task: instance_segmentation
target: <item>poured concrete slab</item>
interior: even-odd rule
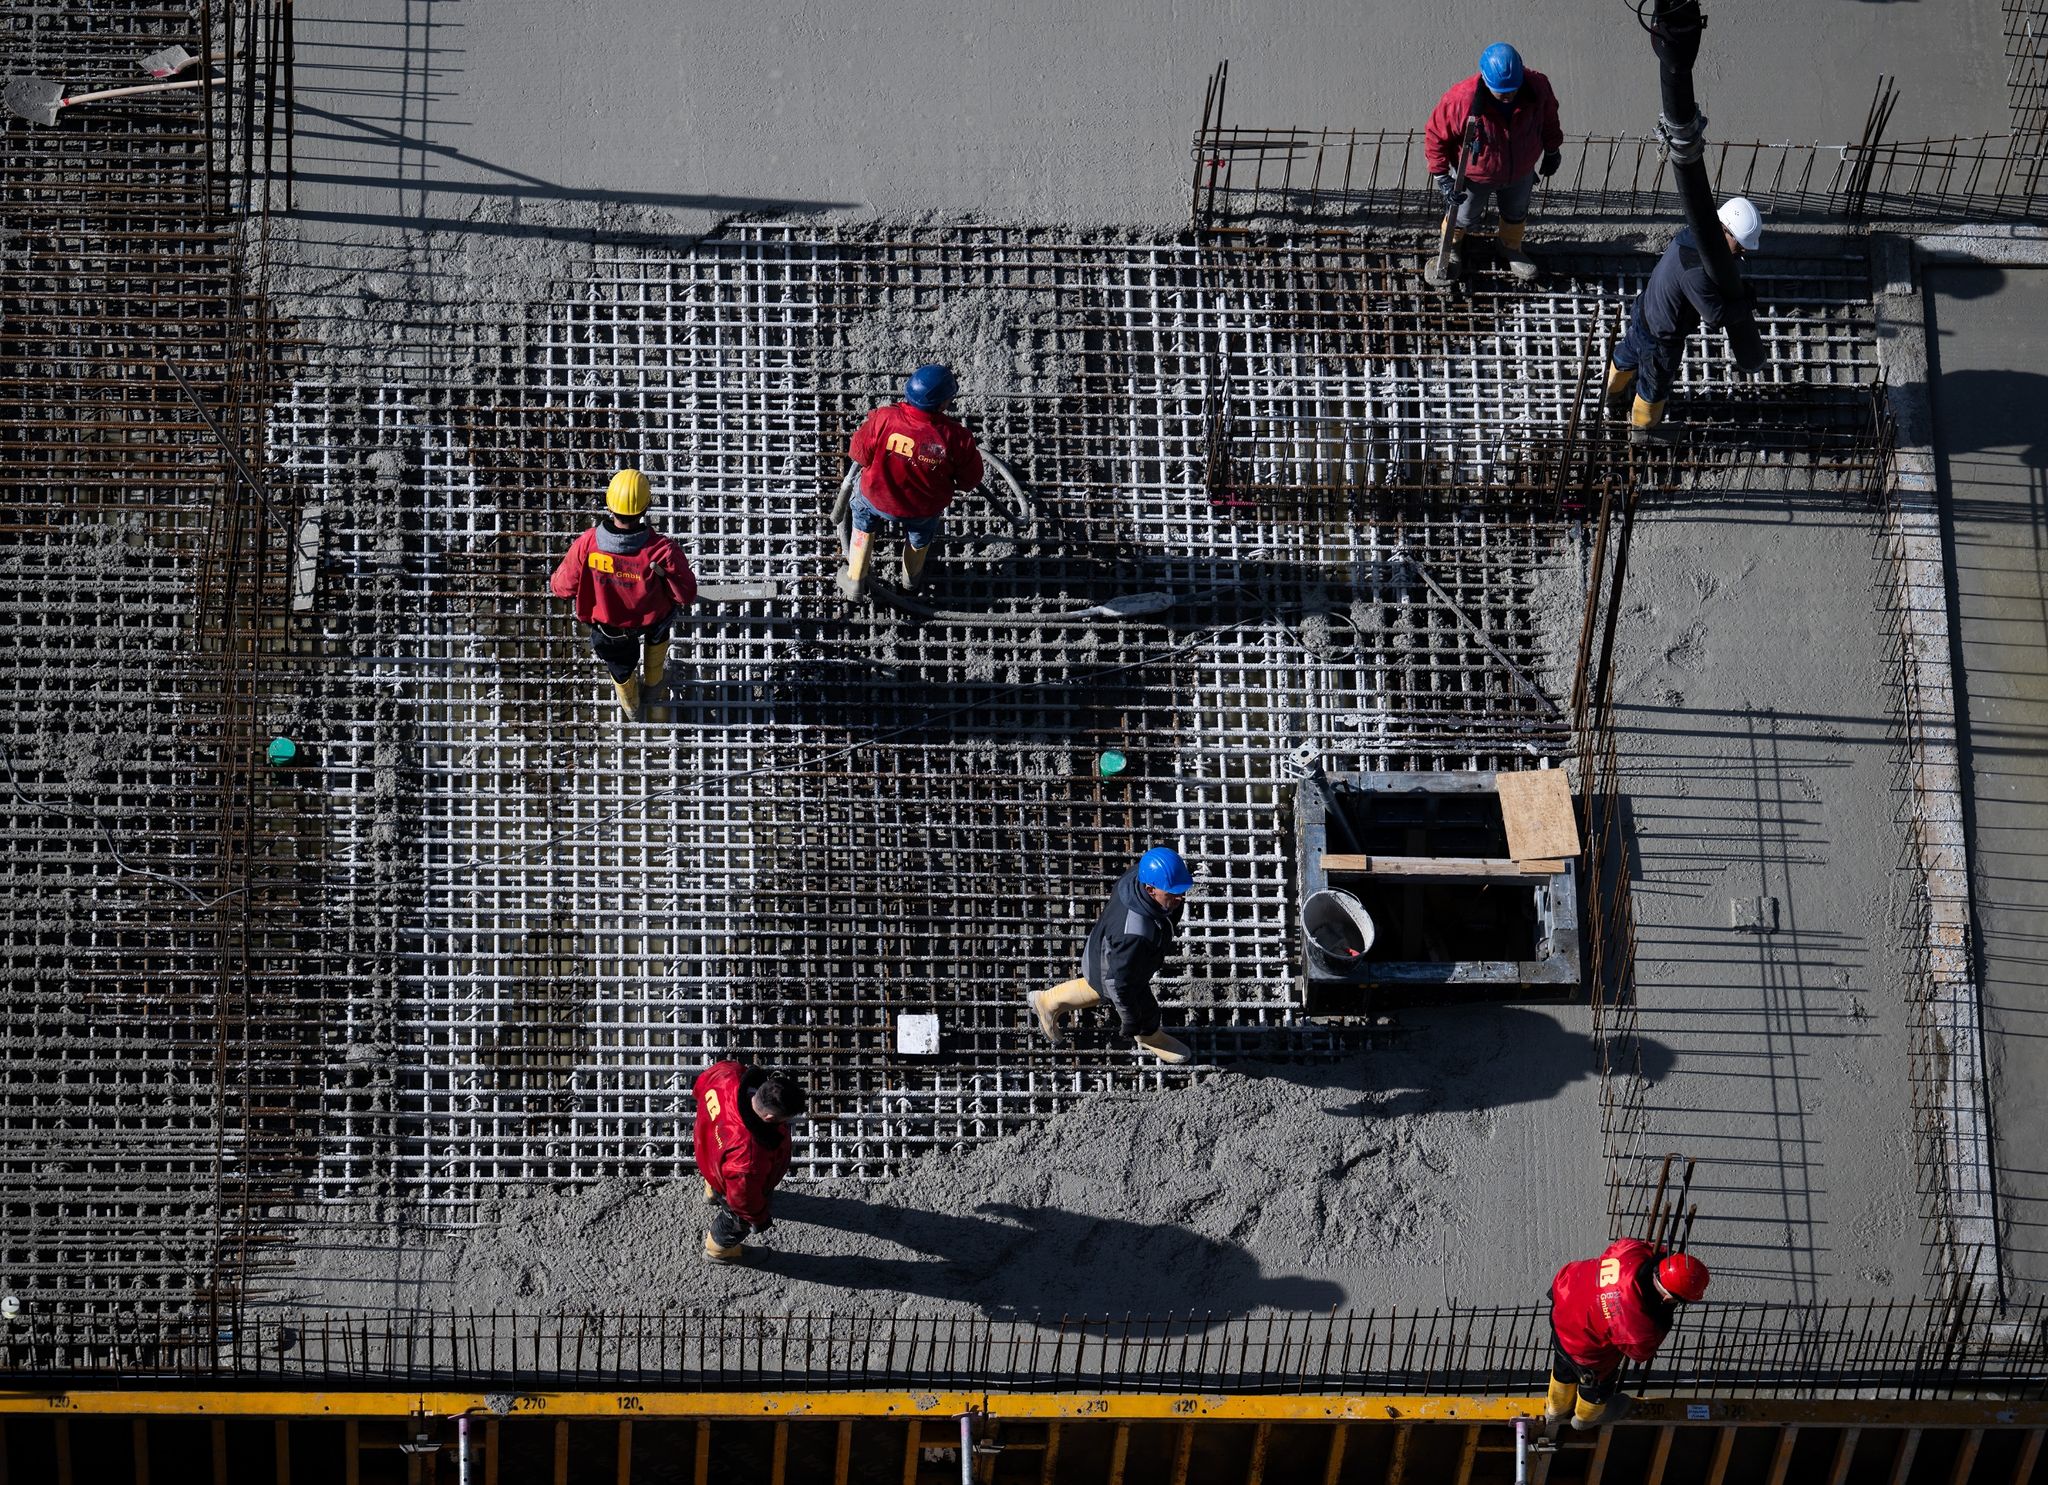
[[[1994,1192],[2007,1297],[2025,1299],[2048,1285],[2048,1037],[2048,994],[2042,946],[2048,937],[2048,608],[2048,269],[1941,269],[1927,273],[1938,471],[1950,553],[1957,691],[1963,713],[1971,886],[1996,1163]]]

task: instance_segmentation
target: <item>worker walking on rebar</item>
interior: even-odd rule
[[[640,719],[643,702],[662,686],[675,608],[695,602],[698,584],[683,552],[645,520],[652,493],[646,475],[637,469],[622,469],[610,480],[606,495],[607,517],[574,539],[551,578],[551,592],[574,603],[577,620],[590,626],[593,651],[613,677],[621,709],[628,720]],[[645,650],[644,685],[636,673]]]
[[[1067,1012],[1087,1008],[1106,998],[1118,1013],[1123,1033],[1133,1038],[1137,1046],[1169,1063],[1181,1063],[1189,1057],[1189,1047],[1161,1029],[1162,1015],[1150,984],[1171,949],[1177,923],[1194,883],[1184,860],[1171,848],[1153,847],[1118,880],[1085,945],[1080,977],[1027,995],[1027,1003],[1045,1036],[1055,1044],[1061,1041],[1061,1019]]]
[[[872,539],[879,530],[900,529],[903,536],[902,573],[906,588],[922,587],[927,557],[943,530],[944,513],[957,493],[977,486],[983,478],[983,463],[971,431],[945,413],[958,394],[958,381],[949,366],[927,363],[916,368],[906,380],[903,401],[874,409],[851,439],[848,455],[858,468],[851,496],[851,533],[846,568],[837,581],[843,596],[854,600],[864,594]]]
[[[1703,324],[1710,330],[1719,328],[1727,307],[1689,228],[1681,229],[1659,260],[1646,287],[1636,301],[1626,334],[1613,351],[1605,388],[1606,407],[1610,418],[1629,417],[1632,442],[1662,441],[1668,432],[1662,427],[1670,390],[1679,368],[1688,338]],[[1761,243],[1761,218],[1756,206],[1745,197],[1732,197],[1719,208],[1718,217],[1729,250],[1738,260]]]
[[[711,1219],[703,1240],[703,1255],[712,1262],[731,1263],[742,1258],[745,1237],[771,1228],[771,1195],[788,1170],[793,1145],[789,1123],[804,1113],[807,1095],[793,1076],[725,1059],[709,1066],[695,1081],[694,1153]]]
[[[1705,1264],[1683,1252],[1664,1252],[1639,1239],[1622,1239],[1611,1244],[1599,1257],[1566,1263],[1549,1286],[1554,1352],[1545,1409],[1545,1425],[1553,1428],[1569,1416],[1574,1429],[1587,1432],[1625,1417],[1633,1400],[1618,1390],[1618,1372],[1624,1360],[1648,1362],[1669,1333],[1679,1305],[1701,1300],[1711,1279]]]
[[[1480,223],[1490,201],[1498,201],[1501,250],[1514,277],[1526,281],[1537,277],[1538,265],[1525,249],[1524,235],[1529,207],[1538,177],[1549,177],[1560,167],[1563,140],[1557,99],[1545,74],[1526,68],[1514,46],[1497,41],[1481,53],[1479,73],[1448,88],[1430,116],[1425,131],[1425,164],[1447,207],[1443,227],[1449,238],[1448,251],[1425,267],[1426,280],[1439,288],[1463,277],[1466,234]]]

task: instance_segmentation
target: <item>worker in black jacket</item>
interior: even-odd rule
[[[1082,962],[1082,976],[1027,996],[1027,1003],[1049,1041],[1059,1043],[1061,1016],[1107,999],[1119,1014],[1122,1029],[1139,1047],[1172,1064],[1187,1061],[1189,1047],[1161,1029],[1161,1012],[1150,985],[1172,945],[1175,926],[1194,881],[1183,859],[1172,848],[1154,847],[1120,878],[1088,938]]]
[[[1605,391],[1609,417],[1629,416],[1632,442],[1661,441],[1666,435],[1661,428],[1670,389],[1682,359],[1686,340],[1703,322],[1709,330],[1719,328],[1727,307],[1689,228],[1680,231],[1660,259],[1644,292],[1638,297],[1626,335],[1614,348]],[[1717,213],[1730,251],[1737,259],[1760,244],[1761,216],[1748,198],[1732,197]]]

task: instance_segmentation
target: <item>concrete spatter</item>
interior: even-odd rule
[[[332,1241],[339,1225],[310,1220],[279,1303],[307,1308],[360,1305],[478,1312],[715,1307],[738,1313],[974,1313],[1009,1318],[1114,1312],[1228,1315],[1440,1302],[1516,1304],[1539,1297],[1557,1258],[1572,1249],[1596,1249],[1604,1233],[1597,1081],[1583,1010],[1494,1009],[1412,1014],[1397,1045],[1314,1067],[1251,1065],[1153,1096],[1105,1095],[1084,1100],[1051,1122],[982,1146],[931,1152],[888,1183],[821,1182],[778,1194],[775,1227],[737,1268],[712,1268],[697,1255],[705,1215],[694,1179],[653,1186],[618,1182],[519,1197],[499,1205],[476,1231],[392,1240],[400,1225],[379,1220],[370,1250]]]
[[[1084,361],[1078,333],[1041,298],[1004,290],[955,288],[914,307],[892,300],[868,305],[851,320],[842,344],[819,347],[814,363],[817,376],[828,384],[873,384],[880,395],[892,395],[905,374],[920,363],[941,362],[951,365],[961,383],[963,404],[979,397],[1054,396],[1076,392]]]
[[[1647,504],[1637,518],[1616,660],[1616,693],[1632,849],[1642,1031],[1678,1052],[1676,1073],[1649,1097],[1649,1151],[1682,1150],[1699,1158],[1697,1248],[1717,1273],[1716,1295],[1809,1300],[1847,1290],[1919,1289],[1923,1255],[1910,1144],[1902,828],[1893,787],[1895,754],[1870,513],[1848,503],[1740,492],[1715,502],[1676,507]],[[1735,929],[1732,900],[1777,897],[1776,932]]]

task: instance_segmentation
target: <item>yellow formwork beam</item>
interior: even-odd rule
[[[474,1415],[571,1419],[676,1418],[714,1420],[953,1418],[966,1411],[996,1419],[1148,1421],[1504,1423],[1542,1412],[1543,1398],[1402,1395],[908,1392],[900,1391],[789,1392],[537,1391],[505,1392],[229,1389],[0,1390],[0,1414],[353,1418]],[[1745,1398],[1641,1400],[1631,1420],[1665,1425],[1968,1428],[2035,1428],[2048,1426],[2048,1403],[1994,1400],[1872,1400],[1816,1401]]]

